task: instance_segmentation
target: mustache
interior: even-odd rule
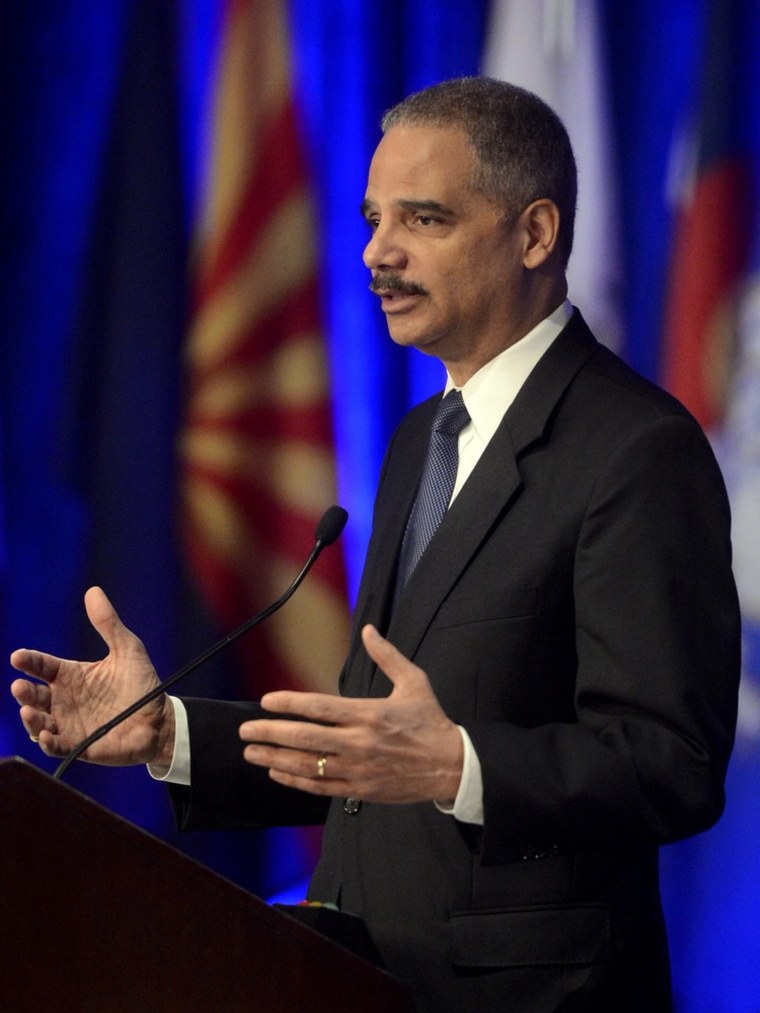
[[[403,280],[397,275],[389,273],[377,273],[372,278],[369,288],[374,294],[383,291],[390,291],[413,295],[421,295],[425,296],[429,294],[427,290],[419,283],[409,280]]]

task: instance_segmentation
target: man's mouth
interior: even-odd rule
[[[378,274],[373,277],[369,287],[371,291],[380,297],[384,307],[389,304],[399,305],[406,302],[410,298],[429,295],[427,291],[420,283],[404,280],[395,275],[389,274]]]

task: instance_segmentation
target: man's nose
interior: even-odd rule
[[[363,259],[366,266],[371,270],[381,270],[385,268],[399,269],[406,265],[407,256],[401,243],[397,228],[379,222],[364,250]]]

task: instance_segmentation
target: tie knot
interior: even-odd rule
[[[433,424],[434,431],[454,435],[459,433],[471,419],[464,403],[461,390],[453,389],[439,402]]]

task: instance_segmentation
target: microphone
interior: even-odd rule
[[[99,727],[71,750],[55,770],[53,778],[60,780],[70,765],[93,744],[118,725],[155,699],[233,642],[281,608],[291,597],[303,581],[323,549],[333,544],[340,536],[348,520],[348,514],[341,506],[333,505],[322,515],[315,532],[315,543],[310,554],[301,570],[287,589],[277,600],[245,622],[132,704]]]

